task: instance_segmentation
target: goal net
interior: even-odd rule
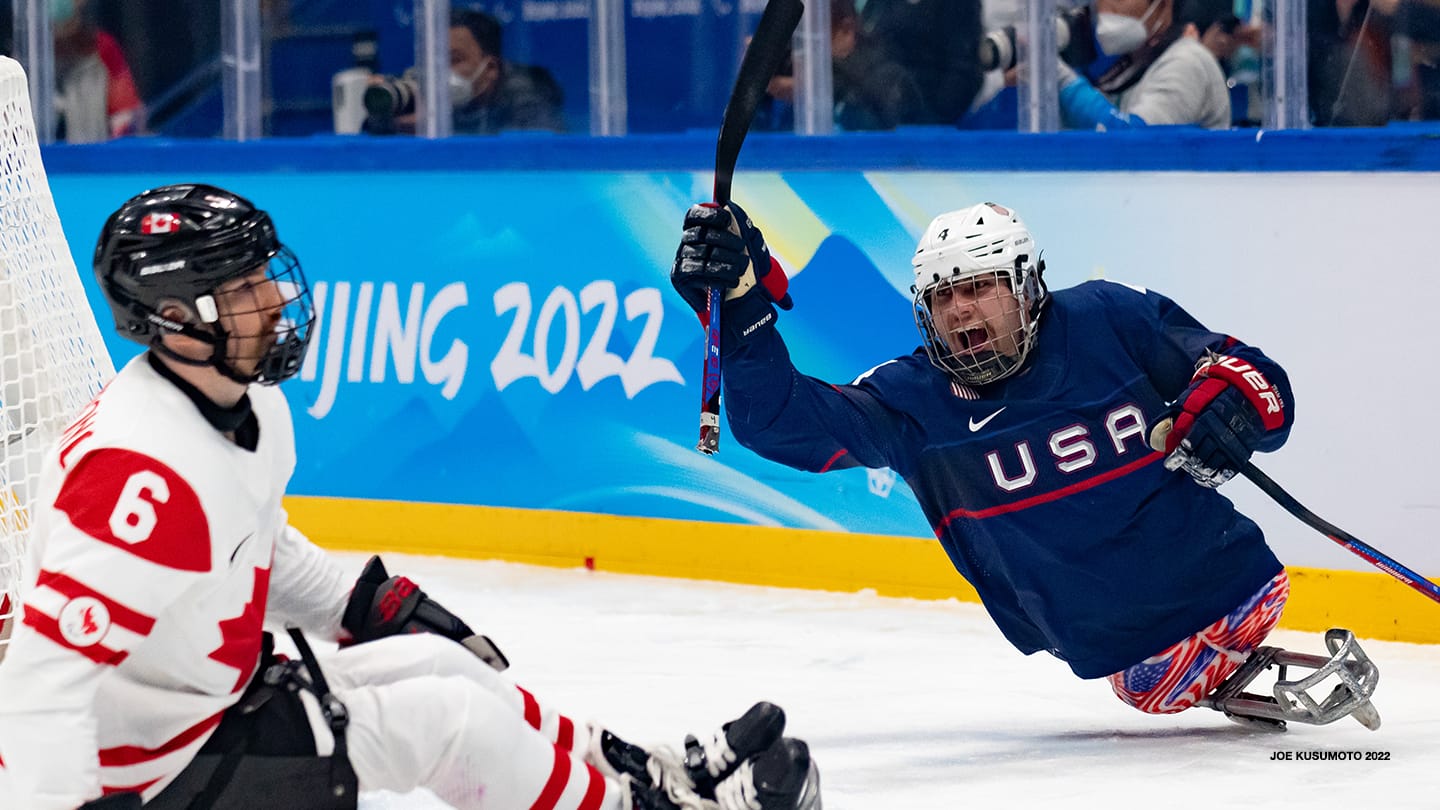
[[[26,549],[41,458],[79,411],[115,373],[68,247],[42,165],[24,71],[16,60],[0,56],[0,658],[5,648],[17,606],[17,591],[26,577]]]

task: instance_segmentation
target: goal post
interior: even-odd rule
[[[41,160],[24,70],[17,61],[0,55],[0,658],[6,645],[17,604],[17,592],[27,576],[27,546],[41,459],[76,415],[115,372],[67,244]]]

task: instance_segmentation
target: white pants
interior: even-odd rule
[[[621,788],[583,761],[589,733],[586,726],[540,706],[534,698],[456,643],[437,635],[415,634],[380,639],[319,656],[319,663],[331,690],[347,707],[350,719],[347,734],[349,756],[362,790],[406,792],[422,786],[461,810],[621,810]],[[320,756],[331,754],[334,742],[312,695],[302,692]]]

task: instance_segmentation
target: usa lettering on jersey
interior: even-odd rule
[[[1093,466],[1100,458],[1101,449],[1109,446],[1117,457],[1126,455],[1131,449],[1128,442],[1137,438],[1141,450],[1148,450],[1145,440],[1145,420],[1142,412],[1136,404],[1128,403],[1108,411],[1103,418],[1104,435],[1109,439],[1108,444],[1094,441],[1091,428],[1083,424],[1073,424],[1053,431],[1048,435],[1045,445],[1050,454],[1050,461],[1059,473],[1072,474]],[[1030,440],[1022,440],[1014,445],[1014,458],[1018,460],[1018,471],[1001,456],[1001,450],[991,450],[984,455],[992,478],[997,487],[1010,494],[1033,486],[1039,474]]]

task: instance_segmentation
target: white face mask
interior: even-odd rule
[[[458,73],[452,68],[449,75],[448,83],[450,99],[453,106],[462,106],[476,97],[475,83],[489,66],[491,60],[486,59],[469,77]]]
[[[460,106],[466,104],[474,97],[473,78],[467,78],[452,70],[449,75],[448,84],[450,100],[453,106]]]
[[[1146,10],[1145,14],[1140,18],[1111,13],[1098,13],[1095,35],[1098,44],[1105,54],[1112,56],[1119,56],[1131,53],[1140,48],[1149,37],[1146,21],[1160,4],[1155,0]]]

